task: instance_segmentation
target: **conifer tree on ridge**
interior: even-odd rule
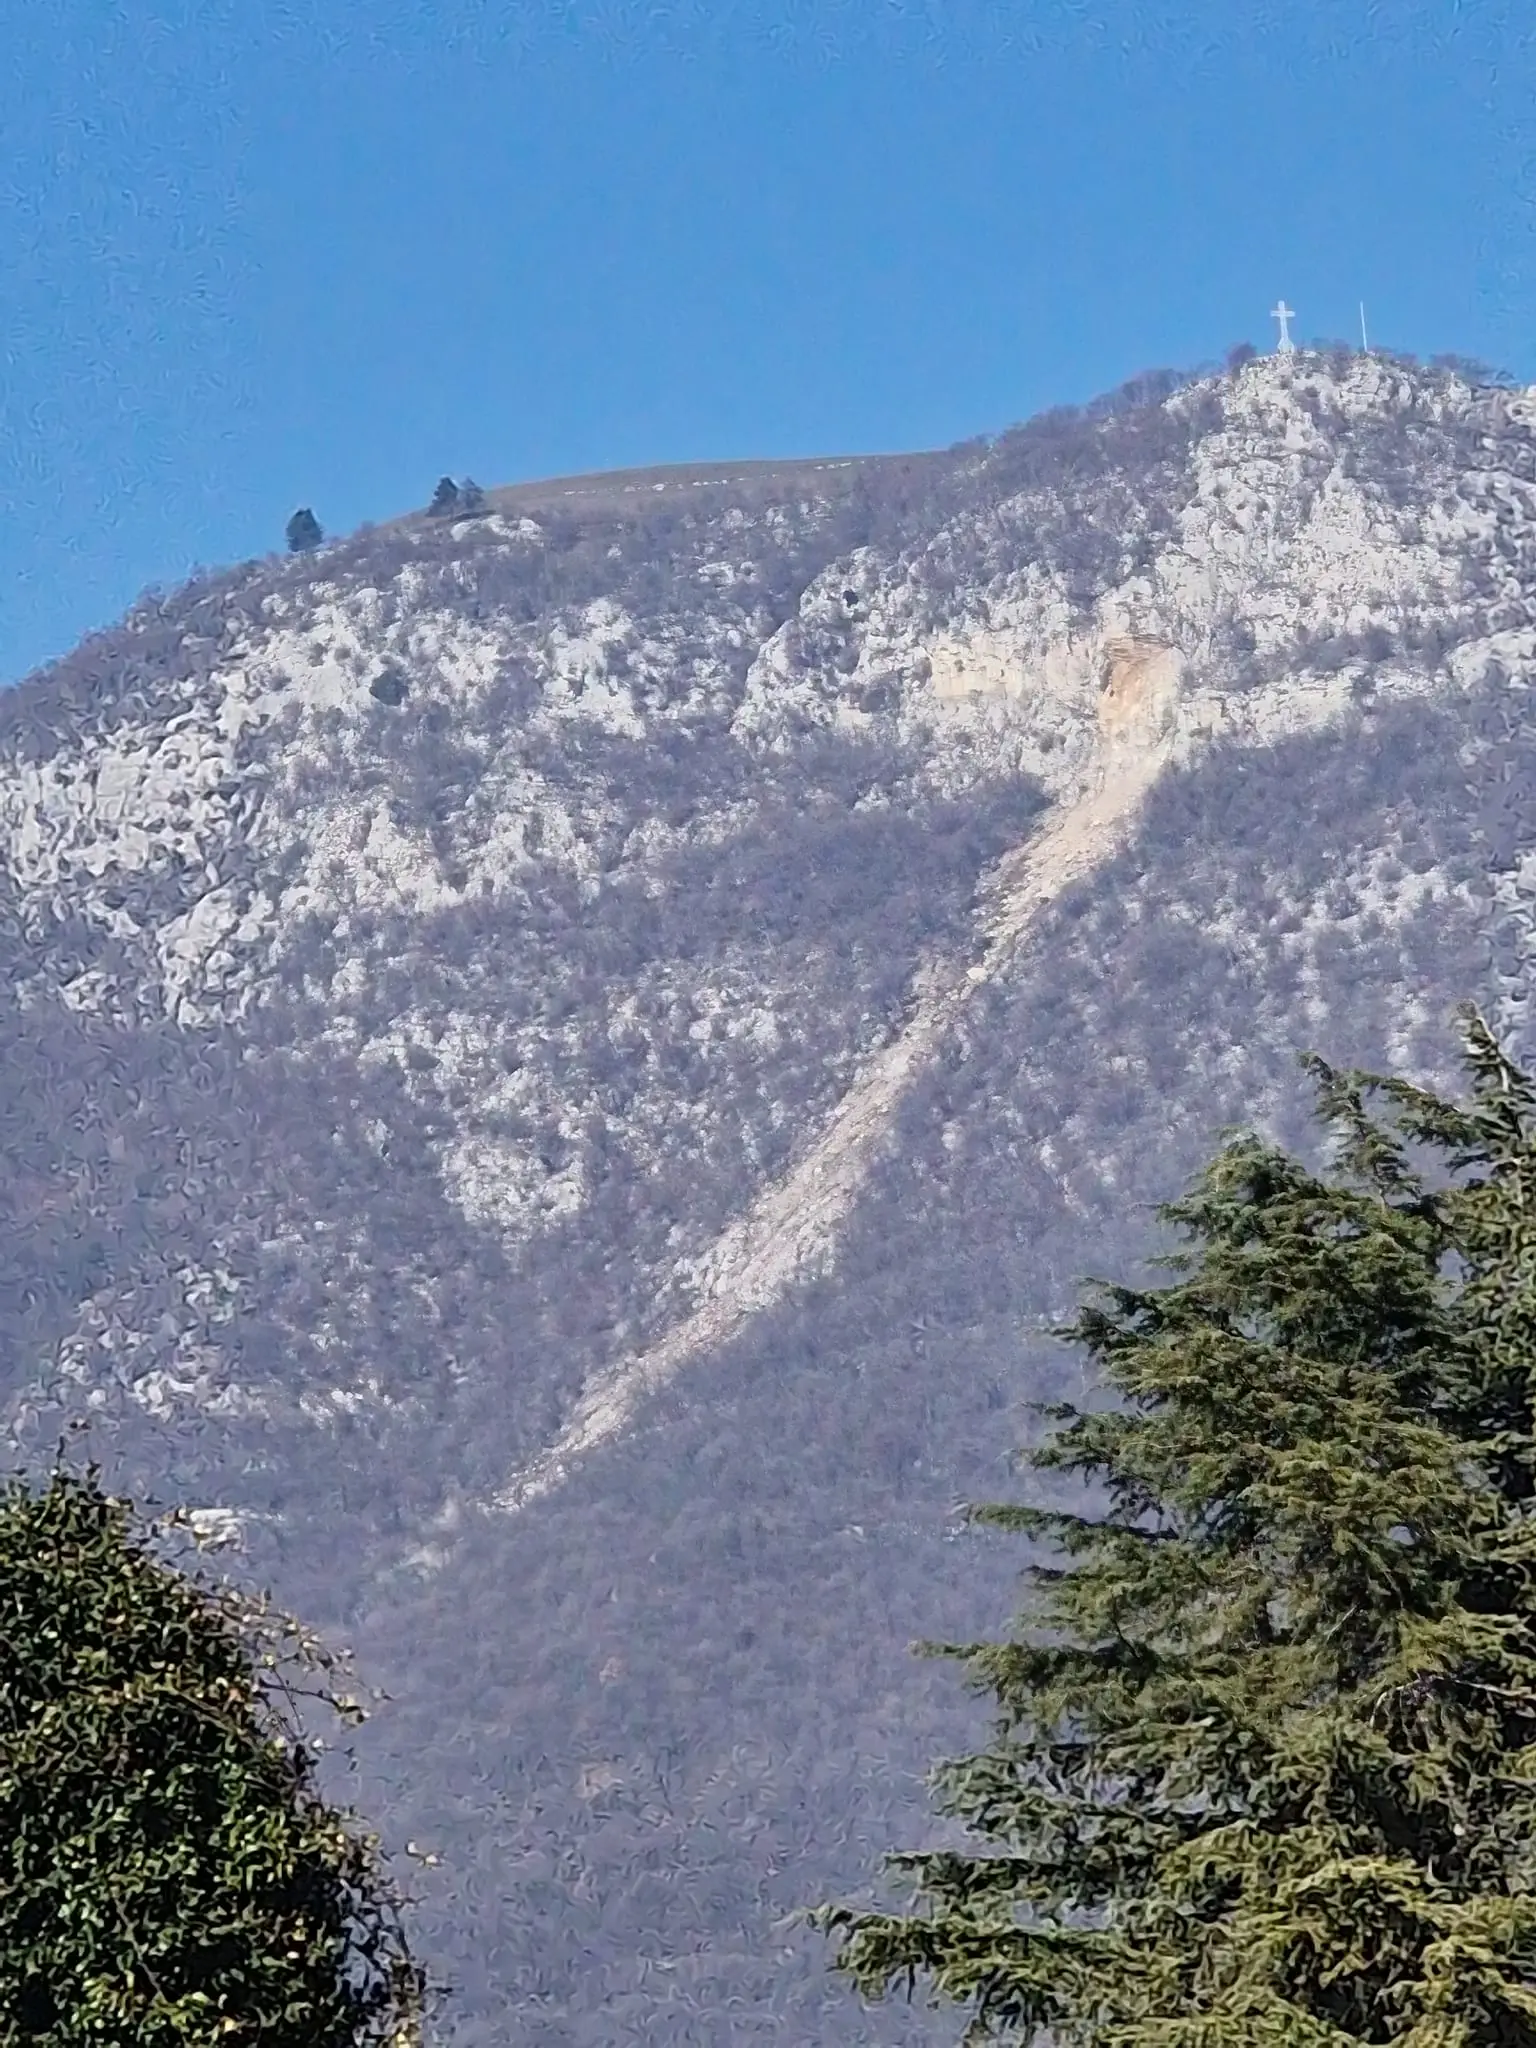
[[[323,530],[310,507],[301,507],[291,517],[284,532],[289,553],[309,552],[320,546],[324,538]]]

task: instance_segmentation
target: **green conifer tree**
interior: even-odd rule
[[[324,537],[323,531],[311,508],[301,507],[291,517],[285,530],[288,552],[294,553],[311,551],[322,544]]]
[[[295,1660],[332,1669],[338,1660],[266,1602],[198,1583],[152,1555],[126,1504],[59,1465],[41,1494],[18,1475],[0,1495],[0,2040],[56,2048],[344,2048],[420,2042],[427,1981],[410,1956],[393,1891],[376,1863],[377,1837],[358,1834],[312,1791],[313,1751],[261,1690]],[[321,1687],[313,1693],[352,1722],[366,1717],[356,1701]]]
[[[967,1662],[971,1687],[1000,1708],[992,1747],[935,1770],[935,1803],[990,1849],[889,1857],[912,1885],[911,1912],[822,1906],[806,1917],[839,1942],[834,1964],[868,1997],[918,1985],[969,2012],[965,2042],[1047,2040],[1109,2048],[1332,2048],[1365,2041],[1419,2048],[1527,2048],[1536,2041],[1536,1521],[1532,1517],[1536,1351],[1536,1095],[1474,1010],[1462,1012],[1471,1103],[1460,1107],[1404,1081],[1333,1070],[1309,1055],[1321,1117],[1342,1140],[1330,1179],[1251,1135],[1232,1134],[1185,1198],[1160,1210],[1186,1244],[1161,1264],[1182,1277],[1152,1290],[1102,1285],[1059,1334],[1088,1348],[1114,1401],[1102,1409],[1044,1408],[1053,1426],[1025,1463],[1094,1486],[1100,1506],[1081,1514],[1015,1504],[973,1508],[971,1518],[1044,1541],[1052,1553],[1025,1573],[1034,1593],[1010,1641],[917,1647]]]

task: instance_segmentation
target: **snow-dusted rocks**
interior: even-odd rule
[[[1525,713],[1536,650],[1536,408],[1521,396],[1387,359],[1294,355],[936,457],[600,479],[492,495],[483,518],[404,522],[158,598],[0,702],[0,934],[9,1002],[0,1049],[0,1319],[5,1427],[33,1445],[67,1412],[90,1416],[133,1482],[188,1495],[210,1541],[347,1617],[454,1612],[455,1686],[512,1647],[461,1714],[558,1752],[583,1825],[636,1778],[586,1753],[588,1715],[671,1725],[634,1675],[707,1704],[688,1739],[709,1753],[678,1812],[707,1815],[763,1723],[777,1747],[764,1809],[778,1869],[833,1870],[864,1763],[844,1759],[811,1847],[795,1833],[820,1686],[876,1666],[881,1558],[945,1529],[955,1488],[998,1485],[999,1416],[1048,1371],[1023,1338],[1077,1280],[1147,1251],[1146,1218],[1227,1120],[1293,1129],[1297,1049],[1444,1069],[1450,1002],[1477,993],[1522,1029],[1536,943],[1536,758]],[[598,1968],[577,1884],[557,2005],[602,2034],[610,1995],[665,2033],[662,1996],[612,1942]],[[486,2027],[534,1970],[516,1860],[460,1892],[505,1976],[482,2001]],[[747,1833],[669,1835],[678,1869],[728,1839],[726,1894],[756,1895]],[[785,1648],[812,1610],[843,1663],[801,1668]],[[726,2041],[749,2003],[726,1972],[698,2037]],[[427,1719],[399,1754],[453,1811]],[[807,1975],[782,2038],[833,2039]],[[537,1861],[541,1810],[530,1793],[518,1855]],[[859,1755],[885,1754],[874,1706]]]
[[[589,967],[569,982],[547,932],[533,974],[549,992],[517,1015],[501,1000],[518,918],[551,889],[571,889],[570,909],[631,897],[635,916],[676,890],[678,867],[760,831],[765,788],[788,789],[792,811],[964,801],[1012,784],[1069,805],[1097,789],[1112,757],[1189,761],[1218,735],[1260,747],[1345,717],[1370,696],[1451,690],[1495,661],[1506,676],[1529,667],[1530,426],[1518,400],[1372,358],[1325,362],[1299,355],[1173,393],[1151,475],[1115,475],[1115,420],[1100,424],[1097,480],[1078,446],[1065,494],[1045,466],[1023,490],[1001,489],[1010,445],[958,464],[944,492],[873,542],[840,536],[837,498],[694,507],[652,547],[631,521],[622,540],[586,542],[585,593],[553,583],[550,522],[499,514],[321,557],[309,582],[287,567],[206,633],[161,654],[159,707],[95,733],[88,717],[44,760],[0,754],[0,852],[31,947],[21,983],[84,1010],[120,1013],[124,971],[138,975],[131,1006],[189,1029],[237,1028],[300,997],[316,1010],[315,1037],[367,1075],[384,1067],[433,1126],[434,1172],[469,1224],[517,1247],[580,1222],[596,1190],[592,1131],[643,1176],[658,1148],[734,1149],[741,1197],[775,1151],[797,1156],[899,1029],[935,965],[984,941],[961,922],[902,964],[878,1018],[856,1000],[813,1055],[791,1131],[770,1098],[807,989],[754,949],[750,899],[711,957],[640,953],[614,980]],[[641,1319],[745,1212],[678,1217],[633,1275]],[[1138,559],[1087,595],[1071,559],[1084,531],[1140,490]],[[727,1103],[758,1056],[769,1145]],[[49,967],[48,926],[64,918],[100,938]],[[836,794],[794,784],[807,748],[838,761]],[[1468,601],[1468,563],[1511,564],[1492,601]],[[687,1044],[690,1084],[668,1086],[666,1045]],[[20,694],[46,705],[47,675]],[[193,1385],[164,1367],[155,1388]],[[755,557],[780,557],[773,587]]]

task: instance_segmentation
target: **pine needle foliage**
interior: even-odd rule
[[[397,1898],[376,1865],[377,1837],[357,1834],[310,1789],[314,1757],[260,1683],[321,1699],[352,1724],[367,1717],[354,1697],[292,1684],[283,1667],[337,1665],[312,1635],[259,1601],[183,1574],[154,1556],[126,1501],[102,1493],[94,1463],[83,1478],[59,1464],[41,1493],[18,1474],[0,1494],[0,2042],[63,2048],[330,2048],[418,2042],[427,1986],[400,1929]]]
[[[909,1912],[822,1906],[805,1917],[839,1941],[834,1963],[867,1998],[917,1986],[969,2012],[964,2042],[1034,2040],[1119,2048],[1332,2048],[1362,2041],[1422,2048],[1527,2048],[1536,2042],[1536,1445],[1536,1093],[1473,1008],[1460,1011],[1470,1101],[1458,1106],[1407,1082],[1304,1061],[1339,1149],[1325,1178],[1253,1135],[1233,1132],[1184,1198],[1159,1209],[1184,1245],[1159,1263],[1180,1277],[1150,1291],[1093,1282],[1077,1316],[1054,1333],[1087,1348],[1115,1403],[1101,1411],[1051,1405],[1044,1440],[1022,1463],[1093,1487],[1103,1511],[1079,1515],[1021,1504],[972,1507],[970,1518],[1038,1541],[1024,1614],[1006,1642],[915,1646],[966,1663],[970,1687],[999,1707],[992,1747],[933,1772],[934,1804],[986,1846],[985,1853],[909,1853],[885,1859],[913,1888]]]
[[[308,552],[322,546],[324,533],[312,510],[307,507],[301,507],[292,516],[284,529],[289,554]]]

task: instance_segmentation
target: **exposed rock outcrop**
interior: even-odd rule
[[[476,1985],[471,2031],[492,2041],[515,2009],[559,2039],[669,2038],[685,2003],[700,2038],[732,2044],[769,2011],[783,2039],[848,2039],[842,1995],[780,1952],[756,1919],[861,1880],[905,1824],[923,1766],[967,1736],[941,1684],[912,1678],[908,1638],[964,1639],[1011,1598],[1016,1557],[952,1568],[950,1504],[1005,1491],[1022,1400],[1072,1385],[1036,1336],[1090,1272],[1127,1274],[1157,1246],[1151,1215],[1231,1121],[1295,1138],[1298,1049],[1445,1079],[1450,1004],[1469,993],[1523,1031],[1536,952],[1536,408],[1391,360],[1299,355],[920,462],[745,465],[495,491],[477,520],[407,520],[156,598],[0,703],[0,1421],[19,1450],[51,1445],[65,1416],[91,1418],[114,1486],[197,1503],[192,1528],[292,1610],[344,1629],[388,1666],[397,1703],[366,1735],[399,1824],[446,1849],[429,1960]],[[921,2017],[872,2012],[858,2037],[912,2048]]]

